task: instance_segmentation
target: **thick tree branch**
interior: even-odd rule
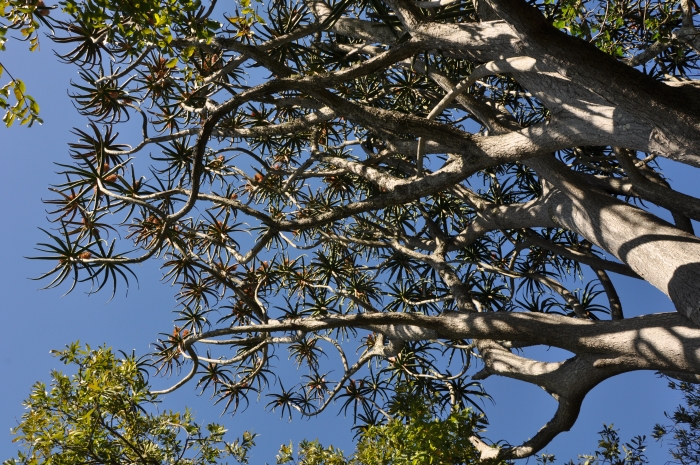
[[[700,279],[700,239],[672,226],[647,212],[605,195],[580,186],[564,165],[551,157],[529,160],[525,163],[567,195],[568,201],[559,203],[551,212],[557,223],[579,234],[630,266],[639,275],[669,296],[680,313],[700,324],[700,290],[690,283]]]

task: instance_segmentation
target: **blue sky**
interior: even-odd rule
[[[175,289],[161,282],[157,263],[149,263],[134,269],[139,277],[139,285],[132,283],[127,296],[123,287],[110,302],[108,291],[88,296],[84,287],[62,297],[64,290],[39,290],[45,283],[29,280],[48,269],[52,265],[23,258],[33,255],[36,243],[46,240],[38,227],[50,227],[41,199],[49,197],[48,185],[61,181],[53,163],[69,163],[67,143],[74,139],[70,132],[73,127],[84,128],[88,122],[77,114],[67,96],[70,79],[77,75],[74,67],[59,64],[51,50],[49,41],[44,38],[40,52],[29,53],[25,44],[10,41],[7,52],[0,53],[0,60],[13,75],[26,81],[28,91],[41,105],[42,126],[0,128],[0,216],[3,220],[0,230],[0,248],[3,260],[0,269],[0,369],[0,461],[10,457],[17,451],[9,431],[23,414],[21,403],[36,380],[49,381],[49,371],[62,365],[48,353],[78,339],[93,345],[107,344],[113,348],[145,354],[158,333],[171,331]],[[579,454],[593,451],[597,444],[597,433],[604,423],[614,423],[626,440],[637,434],[650,434],[653,424],[663,420],[663,412],[672,410],[680,401],[678,394],[666,388],[666,382],[649,373],[638,372],[608,380],[591,392],[585,401],[580,418],[571,432],[561,435],[546,449],[563,463]],[[251,463],[274,463],[274,456],[280,444],[305,438],[314,439],[349,450],[352,444],[351,421],[332,410],[317,419],[288,421],[264,410],[265,401],[254,404],[242,415],[219,417],[221,410],[186,386],[166,399],[165,407],[178,410],[187,405],[194,409],[198,420],[224,423],[233,436],[247,429],[261,434]],[[553,413],[556,404],[545,392],[533,386],[510,380],[492,378],[483,383],[496,402],[484,404],[491,423],[489,437],[517,443],[533,435]],[[626,316],[673,310],[668,299],[650,286],[625,277],[613,276],[620,292]],[[676,188],[691,194],[697,192],[694,169],[667,164],[666,170]],[[667,446],[650,441],[648,455],[653,465],[668,461]],[[554,350],[541,349],[542,360],[561,360],[565,355]]]

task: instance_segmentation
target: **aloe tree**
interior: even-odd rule
[[[423,396],[438,395],[441,409],[480,408],[481,380],[495,374],[542,386],[559,404],[553,418],[520,445],[495,448],[477,434],[471,439],[483,458],[514,459],[533,455],[576,421],[584,396],[604,379],[634,370],[654,370],[691,382],[700,374],[700,243],[691,221],[700,219],[700,199],[673,189],[656,162],[665,157],[693,169],[700,166],[700,92],[694,80],[699,46],[695,4],[689,1],[357,0],[283,0],[227,6],[191,0],[66,0],[46,16],[63,60],[80,69],[71,97],[89,125],[78,130],[49,203],[52,217],[40,258],[48,260],[47,287],[90,285],[93,292],[130,283],[137,264],[150,260],[162,262],[165,280],[176,284],[179,317],[155,344],[154,361],[161,373],[178,377],[164,394],[191,383],[232,413],[259,395],[284,416],[315,416],[336,404],[363,425],[384,424],[397,386],[410,381]],[[611,274],[641,279],[665,293],[677,311],[626,318]],[[270,365],[275,352],[288,351],[290,363],[304,369],[300,377],[280,379]],[[570,351],[571,358],[553,363],[537,361],[528,348],[542,344]]]

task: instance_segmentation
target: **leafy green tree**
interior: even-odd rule
[[[251,397],[265,396],[268,408],[286,416],[317,416],[334,404],[362,425],[389,425],[385,414],[400,385],[412,382],[419,396],[437,396],[441,413],[480,408],[484,392],[479,382],[490,376],[505,376],[542,387],[559,403],[554,417],[522,444],[497,448],[473,440],[483,459],[508,460],[532,456],[575,423],[585,395],[605,379],[634,370],[657,370],[675,378],[698,381],[700,366],[700,242],[690,220],[700,220],[700,199],[673,189],[656,162],[663,157],[691,167],[700,167],[700,93],[696,79],[700,34],[695,26],[697,7],[689,0],[544,1],[506,0],[277,0],[220,5],[214,0],[60,0],[57,13],[46,16],[63,60],[78,68],[79,76],[71,92],[76,108],[89,122],[70,146],[71,163],[61,163],[61,180],[50,189],[51,226],[36,258],[48,261],[47,287],[90,285],[93,293],[131,280],[137,263],[162,259],[165,280],[177,286],[178,317],[155,343],[154,363],[163,375],[181,375],[163,395],[189,383],[210,394],[230,413],[246,407]],[[665,293],[677,311],[626,318],[611,273],[643,280]],[[556,346],[572,354],[566,361],[542,363],[529,348],[538,345]],[[271,368],[276,351],[285,351],[303,374],[292,379]]]
[[[348,458],[344,457],[343,452],[332,446],[325,448],[317,441],[302,441],[299,445],[295,460],[293,445],[282,446],[277,457],[277,464],[316,465],[418,465],[441,464],[471,464],[479,462],[480,453],[473,443],[476,433],[483,430],[483,416],[475,414],[469,409],[455,409],[442,419],[432,399],[417,394],[412,386],[402,386],[393,400],[388,413],[389,420],[385,424],[368,426],[360,429],[355,452]]]
[[[355,457],[357,463],[368,465],[391,465],[466,464],[479,462],[479,452],[471,442],[474,438],[474,433],[479,430],[478,423],[479,418],[468,409],[452,411],[445,419],[435,417],[422,398],[418,398],[405,413],[398,411],[386,425],[372,425],[363,431],[357,446]]]
[[[685,405],[679,405],[671,415],[666,415],[674,424],[666,425],[656,424],[653,435],[654,439],[660,440],[668,434],[672,434],[671,448],[670,453],[676,462],[685,465],[700,463],[700,386],[684,382],[678,383],[670,381],[668,386],[674,390],[680,390],[683,394]]]
[[[645,436],[637,436],[627,443],[622,444],[617,430],[613,429],[613,425],[604,425],[604,429],[599,432],[600,438],[598,445],[598,449],[592,454],[579,455],[579,461],[577,465],[643,465],[649,463],[645,455],[646,446],[645,441]],[[550,454],[543,453],[536,457],[536,463],[544,465],[556,463],[556,457]],[[575,465],[572,459],[566,465]]]
[[[191,413],[157,412],[157,397],[150,393],[144,363],[133,355],[116,356],[109,348],[92,349],[73,343],[66,350],[54,352],[65,364],[77,369],[75,374],[69,375],[56,371],[51,374],[52,381],[49,391],[43,383],[36,383],[24,405],[27,410],[20,423],[13,431],[25,449],[15,458],[5,461],[3,465],[73,465],[90,463],[95,464],[123,465],[134,464],[202,465],[216,463],[229,456],[244,464],[248,464],[248,452],[254,444],[255,434],[244,433],[242,439],[229,442],[222,440],[226,431],[224,426],[212,423],[203,427],[195,423]]]
[[[50,26],[46,18],[54,7],[47,7],[42,0],[38,0],[29,2],[25,0],[0,0],[0,51],[6,51],[7,35],[9,31],[19,31],[25,41],[29,41],[29,51],[36,51],[39,47],[39,40],[37,30],[41,23]],[[12,76],[4,67],[0,60],[0,79],[6,72],[11,80],[0,88],[0,109],[5,110],[3,121],[8,128],[16,121],[30,126],[37,122],[41,124],[42,120],[38,117],[39,107],[36,101],[26,93],[26,87],[23,81]]]
[[[428,398],[418,395],[410,390],[400,389],[390,408],[389,421],[385,424],[368,426],[360,429],[355,452],[351,456],[346,458],[341,451],[332,446],[325,448],[317,441],[302,441],[299,445],[295,460],[293,444],[283,445],[277,457],[277,464],[316,465],[418,465],[441,464],[471,464],[479,462],[479,452],[472,442],[476,433],[483,430],[483,415],[476,415],[469,409],[454,410],[442,419],[435,404]]]

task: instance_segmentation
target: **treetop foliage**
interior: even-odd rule
[[[674,390],[680,390],[683,394],[685,406],[680,404],[673,413],[665,415],[674,423],[670,425],[657,424],[652,435],[655,439],[660,440],[672,432],[672,445],[671,454],[675,461],[683,465],[688,465],[700,462],[700,388],[696,385],[685,382],[678,383],[670,380],[669,387]]]
[[[412,386],[402,384],[388,411],[390,419],[386,424],[369,426],[361,428],[355,452],[347,459],[343,452],[331,446],[325,449],[318,441],[303,441],[299,444],[296,460],[294,456],[294,449],[292,444],[282,446],[277,457],[277,464],[312,465],[390,465],[467,464],[478,462],[479,452],[470,441],[475,432],[483,428],[483,416],[474,414],[470,409],[455,409],[442,418],[433,400],[416,394]]]
[[[123,353],[119,357],[106,347],[93,349],[75,342],[62,351],[55,351],[54,355],[77,372],[71,375],[56,371],[51,372],[52,381],[49,390],[41,381],[35,384],[29,397],[25,402],[26,412],[13,432],[25,448],[17,457],[3,462],[4,465],[68,465],[84,463],[126,464],[163,464],[200,465],[217,463],[229,456],[244,464],[248,463],[247,453],[254,444],[255,435],[248,433],[233,442],[225,442],[223,438],[226,430],[222,425],[211,423],[204,427],[195,423],[191,413],[157,412],[157,397],[150,392],[144,360]]]
[[[0,50],[5,52],[8,32],[20,31],[23,41],[29,42],[29,51],[36,51],[39,47],[38,29],[42,24],[51,27],[46,18],[54,7],[46,6],[42,0],[30,3],[23,0],[1,0],[0,5]],[[26,124],[31,127],[34,122],[43,123],[38,116],[40,110],[36,100],[26,93],[26,87],[23,81],[15,78],[9,74],[0,61],[0,79],[6,72],[11,80],[0,88],[0,109],[5,110],[3,121],[8,128],[18,119],[22,125]],[[11,104],[13,97],[15,102]]]

